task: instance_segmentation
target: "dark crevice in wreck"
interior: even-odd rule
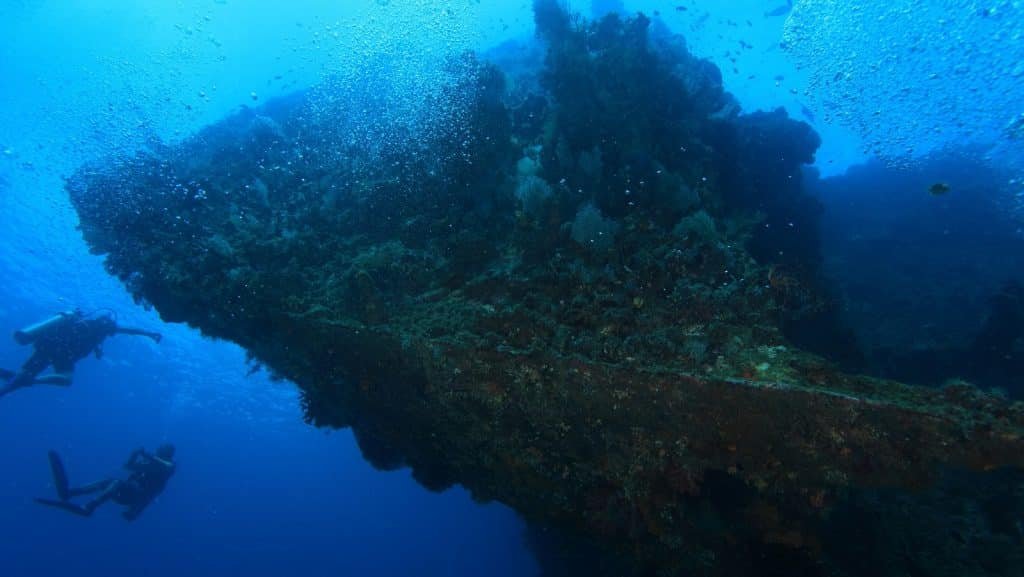
[[[822,220],[824,253],[841,313],[864,353],[864,371],[887,378],[936,387],[953,378],[963,378],[983,388],[1004,390],[1011,398],[1024,398],[1024,241],[1015,209],[1014,175],[987,159],[985,150],[963,145],[934,152],[909,167],[890,167],[876,161],[853,167],[842,175],[824,179],[809,174],[807,187],[826,207]],[[949,194],[936,194],[930,189],[939,182]]]
[[[821,293],[816,204],[803,190],[801,172],[820,142],[812,129],[779,111],[744,114],[722,86],[719,70],[643,15],[590,22],[571,16],[554,0],[535,0],[537,29],[545,49],[542,65],[510,71],[469,53],[453,60],[451,84],[430,98],[431,118],[408,143],[385,143],[371,154],[351,144],[349,109],[324,105],[324,87],[234,115],[182,143],[80,169],[67,183],[86,240],[138,299],[154,306],[169,322],[182,322],[245,347],[256,361],[301,387],[307,419],[318,426],[352,427],[366,458],[380,468],[411,467],[417,480],[434,491],[462,483],[479,500],[498,500],[516,509],[533,526],[531,541],[549,574],[662,575],[1020,574],[1020,523],[991,521],[984,502],[1020,514],[1024,408],[963,383],[932,390],[842,373],[834,363],[792,345],[782,328],[828,310]],[[885,529],[898,537],[864,544],[862,531]],[[953,536],[944,506],[960,502]],[[971,470],[970,492],[950,479]],[[913,518],[940,520],[913,527]]]

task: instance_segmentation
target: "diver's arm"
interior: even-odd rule
[[[123,518],[128,521],[134,521],[139,517],[145,508],[149,505],[149,500],[143,502],[137,503],[130,506],[121,514]]]
[[[161,458],[154,455],[149,455],[150,461],[161,465],[168,470],[172,470],[175,468],[175,464],[171,461],[167,461]]]
[[[148,455],[149,458],[148,467],[150,467],[150,472],[163,478],[165,481],[175,474],[176,468],[176,464],[172,461],[168,461],[154,455]]]
[[[119,334],[146,336],[158,343],[162,340],[162,336],[160,333],[125,327],[116,327],[115,332]]]
[[[142,468],[143,464],[139,462],[140,457],[146,456],[146,452],[144,448],[141,447],[134,450],[130,455],[126,462],[124,464],[122,468],[133,471],[137,471]]]
[[[165,474],[169,476],[173,474],[175,469],[175,465],[172,461],[167,461],[142,449],[137,449],[130,459],[124,466],[125,469],[135,472],[156,473],[156,467],[164,470],[158,474]]]

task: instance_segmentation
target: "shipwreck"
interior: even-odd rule
[[[510,70],[474,53],[453,57],[451,85],[432,97],[429,114],[406,137],[369,150],[350,138],[351,111],[316,88],[235,114],[178,144],[160,145],[82,168],[66,183],[87,242],[138,299],[156,308],[163,318],[239,344],[259,363],[300,387],[308,421],[322,427],[352,427],[366,458],[380,468],[411,467],[417,480],[435,491],[460,483],[477,498],[509,504],[531,524],[542,565],[552,574],[665,575],[865,575],[1020,574],[1024,408],[959,381],[934,390],[843,373],[830,359],[804,350],[788,337],[786,327],[827,307],[818,264],[815,202],[803,190],[801,172],[820,143],[813,129],[779,111],[744,113],[724,88],[717,67],[690,54],[683,40],[644,15],[588,22],[570,16],[554,1],[535,3],[539,57]]]

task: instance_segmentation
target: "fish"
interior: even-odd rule
[[[929,192],[934,196],[941,196],[946,194],[950,192],[951,188],[949,184],[944,182],[939,182],[932,184],[929,188]]]
[[[783,16],[789,13],[792,9],[792,0],[787,0],[786,5],[781,5],[769,11],[764,13],[764,17],[774,17]]]
[[[1024,139],[1024,112],[1011,121],[1007,126],[1005,130],[1005,133],[1008,138],[1016,140],[1020,139]]]
[[[803,104],[801,104],[801,113],[803,117],[813,124],[816,123],[816,117],[813,111]]]

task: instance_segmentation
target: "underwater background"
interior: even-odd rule
[[[109,340],[102,359],[80,362],[71,388],[35,386],[0,399],[0,574],[7,575],[508,575],[560,574],[514,509],[456,485],[438,493],[406,469],[371,466],[350,429],[322,430],[304,421],[334,422],[310,411],[301,392],[234,343],[204,336],[183,322],[165,323],[136,286],[115,277],[84,241],[73,181],[80,167],[184,142],[210,124],[278,102],[285,111],[295,96],[343,100],[350,148],[370,150],[410,136],[433,115],[443,115],[452,57],[472,50],[512,75],[544,60],[535,33],[536,11],[546,2],[467,0],[185,0],[141,2],[110,0],[3,0],[0,10],[0,330],[12,332],[66,308],[114,309],[121,324],[162,332],[161,344],[123,335]],[[811,316],[783,320],[787,342],[824,357],[841,369],[933,388],[960,377],[1008,401],[1024,396],[1024,5],[1014,1],[899,0],[846,3],[819,0],[574,1],[565,6],[589,19],[642,12],[652,18],[652,35],[681,34],[691,55],[713,62],[735,103],[710,112],[722,116],[780,108],[821,136],[814,160],[792,175],[814,201],[768,212],[766,226],[800,231],[769,246],[780,263],[767,278],[788,290],[793,258],[819,261],[828,297]],[[110,474],[133,447],[175,443],[180,468],[159,500],[134,524],[103,508],[90,520],[40,508],[31,498],[53,493],[45,452],[59,450],[75,480],[88,481]],[[974,531],[997,534],[979,556],[998,560],[976,574],[1020,575],[1024,535],[1021,481],[1012,478],[1000,506],[1009,517]],[[29,352],[5,336],[0,342],[0,367],[17,369]],[[905,548],[929,551],[924,541],[909,540]],[[794,129],[791,140],[811,137]],[[926,566],[918,575],[941,574]]]

